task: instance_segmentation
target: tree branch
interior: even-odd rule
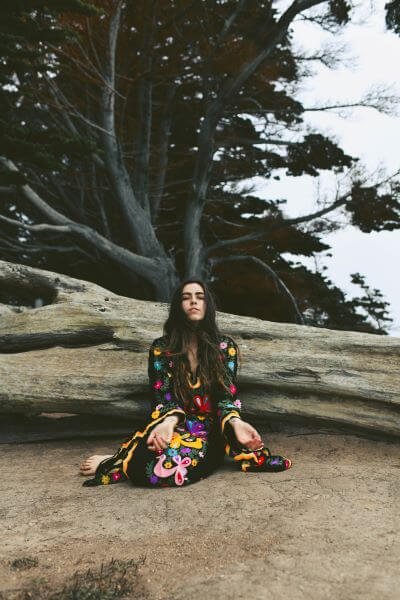
[[[327,1],[328,0],[295,0],[282,15],[278,21],[271,26],[269,22],[265,24],[264,38],[268,40],[264,47],[250,60],[243,65],[237,74],[228,80],[222,88],[216,99],[209,105],[199,132],[198,153],[193,176],[193,194],[188,204],[185,221],[185,227],[184,236],[186,261],[186,276],[201,274],[202,267],[201,262],[204,257],[200,232],[201,220],[212,170],[212,165],[214,150],[215,131],[221,115],[224,109],[236,93],[274,49],[278,43],[282,40],[294,18],[302,11]]]
[[[139,80],[137,89],[138,107],[137,132],[136,138],[134,143],[135,151],[135,167],[134,178],[136,194],[139,202],[146,213],[150,215],[150,205],[148,192],[149,180],[150,144],[151,137],[152,115],[152,101],[153,83],[151,78],[155,20],[155,0],[147,0],[146,7],[147,11],[143,33],[143,45],[140,56],[141,60],[142,74]]]
[[[286,285],[273,269],[263,261],[257,257],[249,255],[233,255],[233,256],[213,258],[210,261],[212,267],[218,264],[228,262],[252,262],[262,269],[274,282],[276,284],[277,288],[289,301],[295,314],[297,323],[304,324],[304,320],[294,297]]]
[[[167,89],[166,98],[165,98],[163,114],[161,118],[160,133],[158,148],[158,161],[157,170],[155,176],[155,182],[151,196],[151,208],[152,222],[155,223],[157,219],[161,202],[165,187],[166,174],[168,163],[168,152],[172,121],[173,103],[177,87],[177,84],[170,84]]]

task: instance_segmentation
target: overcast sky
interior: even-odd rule
[[[348,49],[340,54],[345,58],[345,65],[332,70],[320,65],[316,67],[317,73],[306,81],[298,96],[305,106],[314,106],[328,100],[337,102],[357,100],[372,86],[382,84],[392,86],[392,91],[400,96],[400,78],[397,73],[400,62],[400,37],[385,30],[384,7],[387,0],[364,1],[360,5],[357,15],[357,23],[347,26],[341,34],[333,36],[326,32],[322,33],[312,24],[299,20],[294,25],[295,43],[307,50],[318,49],[325,42],[345,43]],[[400,281],[397,268],[400,256],[400,231],[364,234],[350,225],[324,238],[332,247],[333,258],[323,256],[318,263],[329,267],[326,272],[335,284],[352,297],[360,295],[360,287],[350,284],[350,273],[359,272],[366,276],[366,283],[372,288],[379,288],[390,303],[390,313],[394,320],[390,335],[400,336]],[[332,112],[310,112],[306,114],[306,123],[324,133],[334,137],[346,152],[361,159],[362,164],[372,173],[383,166],[388,174],[400,169],[400,108],[396,116],[388,116],[368,108],[358,108],[348,112],[345,119]],[[288,198],[287,211],[290,215],[302,214],[312,208],[318,191],[316,178],[305,177],[265,184],[260,181],[257,187],[259,191],[265,190],[265,197]],[[328,177],[320,181],[320,191],[328,197],[332,192],[332,180]],[[288,2],[278,0],[277,5],[283,8]],[[310,266],[315,261],[300,260]]]

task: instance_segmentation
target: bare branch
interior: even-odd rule
[[[296,317],[296,322],[304,325],[304,320],[294,297],[286,285],[273,269],[263,261],[257,257],[249,255],[233,255],[233,256],[213,258],[210,261],[212,267],[218,264],[229,262],[252,262],[262,269],[274,282],[276,284],[277,288],[290,302]]]
[[[160,133],[158,148],[158,162],[154,185],[151,196],[151,208],[152,220],[154,223],[157,219],[161,202],[165,187],[166,174],[168,163],[168,157],[169,139],[171,131],[173,107],[173,102],[177,88],[176,84],[170,84],[168,87],[165,100],[163,114],[161,118]]]
[[[143,72],[139,80],[137,91],[138,107],[137,132],[134,144],[136,156],[134,177],[136,196],[143,209],[150,215],[150,205],[148,192],[149,178],[150,142],[151,136],[152,114],[152,103],[153,83],[151,77],[153,58],[153,49],[155,25],[155,0],[147,0],[146,6],[148,12],[145,16],[145,22],[143,30],[143,45],[140,56],[141,58],[141,64]]]
[[[328,0],[295,0],[273,25],[265,23],[265,34],[266,44],[255,56],[241,67],[238,73],[226,82],[215,100],[210,103],[201,126],[198,141],[198,152],[193,179],[193,195],[188,204],[185,221],[185,252],[187,261],[186,266],[186,277],[201,272],[202,244],[200,233],[200,226],[210,178],[211,177],[215,135],[216,128],[222,113],[235,94],[271,53],[278,43],[282,40],[294,18],[302,11],[327,1]]]
[[[238,3],[236,8],[225,22],[223,27],[216,41],[216,45],[220,45],[226,38],[230,30],[240,13],[246,5],[247,0],[240,0]]]

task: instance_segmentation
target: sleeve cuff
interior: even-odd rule
[[[234,417],[236,417],[241,418],[240,413],[237,411],[232,411],[225,415],[221,421],[221,428],[222,432],[224,432],[225,426],[228,421]]]

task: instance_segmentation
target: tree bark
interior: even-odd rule
[[[136,300],[116,295],[94,284],[22,265],[0,261],[0,413],[32,415],[52,412],[125,417],[130,424],[136,419],[142,421],[148,410],[147,351],[152,340],[161,335],[168,308],[166,304]],[[219,312],[218,319],[221,330],[235,338],[241,351],[242,365],[238,380],[245,417],[256,423],[273,419],[323,424],[340,429],[350,429],[372,434],[400,437],[400,339],[389,337],[270,322]]]

